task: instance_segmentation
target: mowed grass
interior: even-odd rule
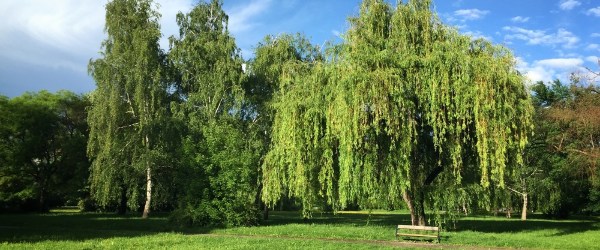
[[[77,213],[70,210],[61,210],[46,214],[0,214],[0,248],[5,249],[259,249],[354,249],[409,248],[427,247],[468,249],[501,247],[543,249],[600,249],[600,217],[577,217],[570,220],[549,220],[533,215],[525,222],[516,219],[507,219],[503,217],[481,216],[464,217],[457,221],[455,228],[443,229],[441,245],[422,240],[418,244],[395,241],[394,230],[396,224],[409,224],[409,215],[402,211],[374,211],[370,215],[366,212],[343,212],[336,214],[317,213],[311,220],[303,220],[298,212],[271,212],[269,220],[265,221],[262,226],[227,228],[193,228],[181,229],[169,224],[167,214],[153,214],[152,218],[144,220],[135,215],[119,216],[112,214],[90,213]]]

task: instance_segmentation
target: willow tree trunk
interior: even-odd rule
[[[151,200],[152,194],[152,187],[151,172],[151,168],[148,166],[146,170],[146,199],[144,208],[142,216],[142,218],[148,218],[150,211]]]
[[[424,226],[425,222],[424,203],[422,199],[416,202],[419,202],[418,207],[415,206],[415,200],[413,196],[408,191],[404,191],[402,195],[405,202],[410,212],[411,218],[411,224],[414,225]]]
[[[263,218],[264,220],[268,220],[269,216],[269,209],[267,205],[265,204],[263,204]]]
[[[425,226],[426,224],[426,218],[424,206],[424,199],[422,195],[419,200],[419,207],[417,211],[418,212],[417,217],[418,215],[418,225],[421,226]]]
[[[127,209],[127,190],[124,184],[121,188],[121,193],[120,202],[117,210],[117,214],[122,215],[123,215],[126,213]]]
[[[402,194],[404,200],[410,212],[411,220],[411,224],[413,225],[417,225],[418,220],[417,220],[415,211],[412,199],[406,190]]]

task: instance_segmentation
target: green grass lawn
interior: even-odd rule
[[[374,211],[370,216],[366,213],[317,214],[311,219],[306,221],[301,218],[298,212],[272,212],[268,221],[257,227],[177,229],[168,223],[167,214],[154,214],[152,218],[144,220],[136,216],[119,216],[112,214],[88,213],[70,213],[68,209],[45,214],[0,214],[0,249],[86,249],[109,248],[128,249],[132,248],[143,249],[149,248],[168,249],[294,249],[302,248],[321,249],[364,249],[433,247],[468,249],[498,247],[552,249],[598,249],[600,245],[600,218],[596,217],[575,218],[571,220],[548,220],[534,215],[527,221],[488,216],[464,217],[457,222],[456,228],[442,231],[442,243],[438,245],[428,242],[412,243],[402,240],[396,241],[394,235],[394,226],[398,224],[409,224],[409,215],[405,212]]]

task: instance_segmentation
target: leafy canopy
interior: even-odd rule
[[[509,50],[482,40],[474,40],[446,26],[431,12],[429,0],[413,0],[399,4],[394,8],[384,1],[367,0],[362,3],[359,15],[350,19],[351,28],[344,36],[344,44],[328,49],[324,61],[310,61],[294,60],[285,63],[278,77],[279,85],[273,106],[276,112],[273,128],[272,146],[263,165],[263,200],[272,204],[285,195],[299,197],[303,202],[305,212],[317,202],[323,200],[339,209],[354,201],[365,208],[399,204],[403,192],[417,197],[423,191],[437,197],[432,204],[438,209],[453,207],[452,199],[438,199],[455,193],[447,193],[451,186],[460,186],[464,178],[476,179],[484,187],[495,185],[502,187],[509,168],[522,164],[522,153],[531,124],[530,117],[532,110],[522,77],[515,69],[515,61]],[[428,188],[435,181],[437,188]]]

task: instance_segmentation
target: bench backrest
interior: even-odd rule
[[[439,231],[439,227],[425,226],[421,226],[403,225],[398,225],[398,229],[418,230],[435,231]]]

